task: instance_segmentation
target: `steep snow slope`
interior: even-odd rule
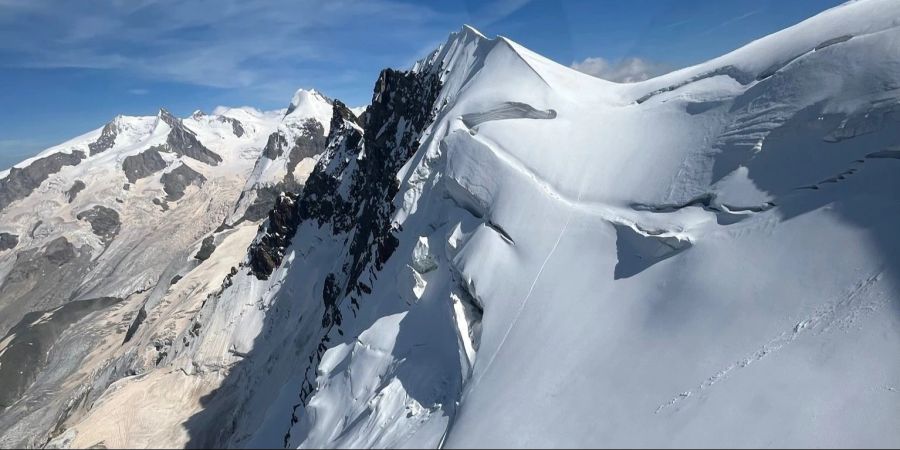
[[[900,142],[900,3],[889,0],[864,0],[846,4],[710,62],[641,83],[621,85],[589,77],[548,60],[504,38],[489,39],[467,26],[410,71],[383,71],[362,119],[334,101],[326,148],[300,195],[280,195],[245,259],[196,309],[154,369],[115,382],[55,443],[119,446],[451,447],[506,446],[896,446],[900,440],[900,366],[893,360],[900,350],[900,304],[897,300]]]
[[[189,324],[189,311],[202,301],[202,291],[216,287],[245,253],[259,223],[258,217],[235,226],[222,225],[239,206],[238,200],[260,160],[269,161],[263,151],[273,132],[292,123],[317,120],[316,111],[298,102],[299,110],[285,118],[284,111],[262,112],[249,108],[219,108],[212,116],[198,112],[182,120],[163,110],[151,117],[118,117],[102,128],[52,148],[4,173],[0,181],[0,231],[5,240],[0,253],[0,336],[0,424],[0,442],[6,446],[41,446],[61,423],[99,395],[113,381],[153,365],[178,332]],[[325,148],[323,143],[303,149],[313,158]],[[304,178],[310,169],[297,168],[292,179]],[[282,182],[286,174],[270,174],[272,183]],[[214,254],[215,260],[204,264]]]

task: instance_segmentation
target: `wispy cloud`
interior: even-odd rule
[[[499,0],[492,2],[484,2],[472,11],[472,15],[479,17],[480,21],[484,26],[488,26],[508,17],[522,8],[533,0]]]
[[[590,57],[581,61],[572,63],[571,67],[581,72],[601,78],[616,82],[627,83],[641,81],[672,71],[673,67],[667,64],[635,57],[627,58],[614,62],[601,57]]]
[[[134,88],[128,90],[128,93],[134,95],[145,95],[149,94],[150,91],[148,89],[140,88]]]
[[[757,9],[740,15],[730,19],[726,20],[721,23],[710,28],[699,34],[702,35],[706,35],[718,30],[726,27],[743,20],[756,15],[764,11],[761,9]]]
[[[295,84],[316,68],[343,61],[349,64],[354,56],[340,39],[348,28],[359,29],[378,23],[392,25],[394,34],[411,33],[426,26],[437,14],[427,6],[391,0],[277,1],[267,3],[265,7],[241,0],[204,0],[185,2],[174,0],[112,0],[93,2],[58,2],[47,0],[0,0],[0,66],[36,68],[82,68],[127,71],[151,80],[178,82],[214,87],[268,90],[274,86]],[[372,39],[385,35],[384,29],[372,29]]]

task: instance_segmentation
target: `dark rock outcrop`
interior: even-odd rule
[[[11,168],[8,175],[0,181],[0,211],[15,201],[26,198],[36,189],[51,175],[57,173],[65,166],[75,166],[86,157],[84,153],[79,151],[74,151],[70,153],[56,153],[36,160],[24,168]]]
[[[123,162],[122,167],[129,182],[134,183],[138,180],[146,177],[165,168],[167,165],[159,153],[160,147],[156,146],[146,150],[136,155],[126,157]]]
[[[229,117],[221,116],[217,119],[224,123],[228,123],[232,126],[232,130],[233,134],[237,137],[241,137],[246,133],[240,121],[236,119]]]
[[[140,326],[146,319],[148,315],[144,306],[142,305],[137,314],[135,318],[130,325],[123,340],[123,344],[129,342],[133,337],[136,333]]]
[[[57,266],[61,266],[73,260],[77,256],[75,247],[65,237],[60,237],[50,242],[44,249],[44,258],[50,263]]]
[[[1,232],[0,235],[0,251],[9,250],[15,248],[18,244],[18,235],[13,234],[5,232]]]
[[[263,151],[263,157],[274,160],[288,151],[287,174],[284,180],[273,186],[261,186],[256,189],[256,196],[253,202],[244,213],[242,220],[257,221],[265,217],[275,206],[276,200],[282,192],[298,193],[304,187],[294,176],[295,169],[303,159],[317,155],[324,151],[328,143],[328,139],[324,132],[324,128],[316,119],[309,119],[300,124],[301,132],[296,138],[288,150],[288,139],[282,131],[277,131],[271,134]]]
[[[185,164],[181,164],[173,170],[162,175],[161,178],[168,201],[176,201],[183,197],[185,191],[188,185],[193,185],[201,186],[207,179],[202,175]]]
[[[269,213],[269,218],[266,228],[266,233],[258,244],[253,245],[249,251],[250,258],[249,263],[251,271],[260,279],[267,279],[283,259],[285,247],[289,245],[300,222],[300,217],[296,208],[297,194],[284,192],[277,199],[274,207]]]
[[[37,311],[26,314],[9,332],[5,338],[9,339],[8,344],[0,357],[0,408],[8,407],[17,401],[36,378],[47,362],[50,349],[66,329],[92,312],[108,307],[120,300],[111,296],[95,299],[71,302],[57,309],[46,311]]]
[[[70,188],[70,189],[65,192],[66,197],[68,202],[72,203],[78,194],[79,193],[86,188],[86,184],[80,180],[76,180]]]
[[[77,248],[64,237],[58,237],[41,248],[22,249],[17,252],[11,268],[0,286],[0,334],[4,333],[27,313],[36,309],[51,309],[61,305],[72,298],[74,292],[82,282],[84,274],[90,269],[91,250],[87,247]]]
[[[263,156],[271,160],[274,160],[280,156],[284,151],[288,144],[284,133],[276,131],[269,136],[263,151]]]
[[[171,152],[188,157],[207,164],[215,166],[223,160],[219,155],[202,145],[194,132],[184,126],[183,122],[164,109],[160,109],[159,118],[171,128],[166,141],[166,149]]]
[[[102,129],[100,137],[94,142],[88,144],[90,156],[98,154],[110,149],[114,146],[117,135],[119,130],[114,119],[114,121],[107,123]]]
[[[201,244],[201,247],[198,252],[194,257],[196,259],[200,261],[204,261],[208,259],[212,255],[216,248],[214,235],[205,237]]]
[[[87,220],[91,225],[93,233],[101,238],[105,245],[112,241],[121,229],[121,223],[119,215],[117,211],[113,209],[99,205],[97,205],[90,209],[82,212],[76,216],[78,220]]]
[[[285,183],[287,187],[292,189],[298,187],[299,184],[294,177],[294,171],[299,163],[305,158],[312,157],[324,151],[327,145],[327,138],[324,132],[323,126],[315,119],[308,119],[301,124],[302,133],[295,140],[289,152],[287,166],[287,173]]]
[[[440,81],[434,73],[405,72],[388,69],[382,72],[376,85],[372,103],[368,110],[362,134],[354,125],[357,119],[345,105],[335,100],[328,148],[308,180],[301,196],[286,194],[280,197],[269,217],[266,232],[250,249],[250,269],[259,279],[266,279],[280,263],[300,223],[311,220],[321,227],[329,223],[335,235],[346,234],[350,244],[341,270],[327,276],[322,298],[327,307],[321,324],[326,328],[341,323],[341,299],[360,293],[359,280],[367,268],[373,273],[380,270],[399,244],[393,233],[390,219],[395,209],[393,199],[399,189],[396,174],[419,147],[418,138],[434,117],[433,107],[440,89]],[[348,182],[350,189],[338,189],[339,184]],[[348,192],[346,199],[340,195],[342,191]],[[401,121],[406,125],[400,130]]]

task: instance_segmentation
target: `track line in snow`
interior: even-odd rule
[[[488,372],[495,359],[502,349],[512,330],[517,323],[527,304],[539,279],[543,272],[547,264],[557,249],[574,215],[574,210],[570,209],[568,216],[554,244],[543,261],[527,293],[520,304],[512,320],[506,330],[499,344],[474,384],[477,385],[480,381],[483,375]],[[582,195],[579,193],[578,198]]]
[[[876,298],[867,302],[857,301],[859,297],[866,294],[880,280],[885,269],[881,268],[868,277],[857,282],[847,295],[838,300],[827,304],[821,307],[807,318],[798,322],[789,330],[783,332],[740,360],[735,361],[708,378],[691,390],[681,392],[668,401],[657,407],[653,414],[658,414],[669,408],[675,407],[691,397],[708,389],[734,375],[738,370],[742,369],[775,353],[794,341],[802,335],[808,334],[814,330],[818,330],[818,334],[828,333],[834,326],[849,327],[860,314],[876,311],[884,299]]]

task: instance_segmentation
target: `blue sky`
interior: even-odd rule
[[[249,105],[264,109],[285,107],[296,87],[314,88],[354,106],[368,103],[377,74],[384,67],[406,68],[446,39],[447,34],[467,22],[490,36],[502,34],[552,59],[607,78],[622,80],[638,79],[707,60],[841,3],[836,0],[454,0],[429,2],[406,0],[279,0],[263,2],[236,0],[104,0],[94,1],[0,0],[0,168],[4,168],[42,149],[103,125],[117,114],[152,115],[162,106],[183,117],[197,109],[208,111],[219,105]]]

